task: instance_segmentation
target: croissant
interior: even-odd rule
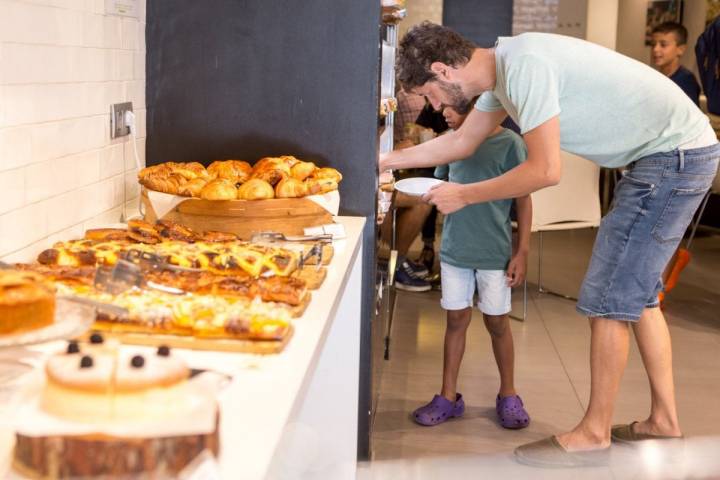
[[[243,200],[271,199],[274,198],[274,191],[272,186],[267,182],[258,178],[254,178],[241,185],[237,190],[237,198]]]
[[[200,197],[209,200],[234,200],[237,196],[237,189],[234,184],[234,183],[226,179],[216,179],[207,183],[207,184],[200,192]]]
[[[303,181],[315,171],[317,167],[313,162],[306,162],[300,161],[291,167],[291,176],[296,179]]]
[[[183,185],[179,188],[178,192],[180,195],[194,197],[199,197],[202,190],[208,182],[202,178],[195,178],[195,179],[188,181]]]
[[[175,164],[172,168],[174,173],[176,173],[182,176],[188,180],[199,178],[209,179],[210,177],[207,171],[203,165],[197,162],[191,162],[187,163],[181,163]]]
[[[144,179],[141,183],[148,188],[155,191],[176,195],[178,194],[181,187],[186,183],[186,179],[178,174],[171,174],[166,176],[157,174],[151,174]]]
[[[312,195],[317,194],[327,193],[338,189],[338,184],[334,179],[328,178],[309,178],[304,182],[307,188],[308,194]]]
[[[337,170],[333,168],[325,167],[327,168],[320,168],[314,171],[311,177],[317,179],[322,179],[326,178],[333,179],[338,184],[343,178],[341,173]]]
[[[236,183],[243,183],[248,179],[252,171],[250,164],[244,161],[236,160],[228,160],[224,161],[215,161],[206,169],[212,178],[224,178],[232,181]]]
[[[276,198],[297,198],[307,196],[307,187],[302,181],[295,178],[285,178],[279,182],[275,187],[275,194]]]

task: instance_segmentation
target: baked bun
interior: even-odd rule
[[[309,176],[317,169],[316,165],[312,162],[308,162],[300,161],[291,167],[291,177],[298,180],[303,181]]]
[[[167,220],[158,220],[155,226],[155,229],[162,238],[163,238],[185,242],[192,243],[199,239],[199,235],[189,227]]]
[[[237,190],[237,198],[243,200],[247,200],[270,199],[274,198],[274,191],[272,186],[267,182],[261,179],[254,178],[241,185]]]
[[[200,198],[211,200],[233,200],[237,198],[237,189],[234,184],[234,183],[229,180],[220,178],[210,181],[200,192]]]
[[[306,186],[302,181],[295,178],[286,178],[277,183],[275,190],[275,194],[276,198],[297,198],[307,196],[307,190]]]
[[[342,176],[339,171],[333,168],[325,167],[327,168],[320,168],[314,171],[311,178],[320,179],[324,179],[328,178],[334,180],[337,184],[342,180]]]
[[[209,166],[207,170],[211,177],[216,178],[222,178],[230,180],[235,183],[244,183],[251,176],[252,168],[249,163],[239,160],[226,160],[224,161],[215,161]]]
[[[318,194],[322,194],[330,192],[338,189],[338,185],[336,181],[331,178],[309,178],[304,182],[306,186],[309,195]]]

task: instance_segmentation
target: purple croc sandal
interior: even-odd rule
[[[416,423],[425,426],[433,426],[455,417],[459,417],[463,415],[465,407],[464,401],[461,394],[457,393],[455,402],[451,402],[441,395],[435,395],[431,402],[417,409],[413,413],[413,418]]]
[[[519,429],[527,427],[530,422],[530,418],[523,405],[521,398],[517,395],[513,396],[502,397],[498,394],[496,401],[496,411],[502,426],[508,429]]]

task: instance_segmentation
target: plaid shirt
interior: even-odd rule
[[[404,124],[415,122],[420,113],[423,109],[425,105],[425,99],[422,95],[410,94],[401,89],[397,94],[398,109],[395,113],[394,136],[396,142],[404,139]]]

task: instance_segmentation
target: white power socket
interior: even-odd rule
[[[126,121],[126,112],[132,112],[133,110],[132,102],[125,102],[111,105],[110,130],[111,138],[116,138],[128,135],[130,134],[130,127]]]

